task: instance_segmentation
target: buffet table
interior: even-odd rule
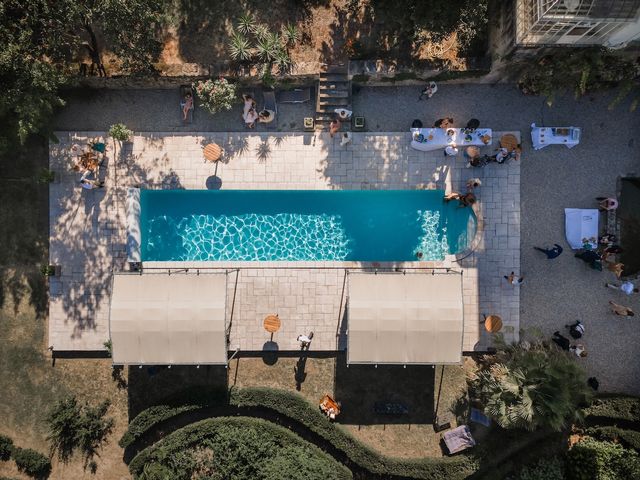
[[[534,122],[531,126],[531,133],[533,148],[538,150],[550,145],[564,145],[571,148],[579,144],[581,133],[581,129],[576,127],[538,127]]]
[[[465,129],[455,128],[442,129],[440,128],[411,128],[412,137],[411,148],[422,151],[430,151],[447,148],[447,146],[464,147],[473,145],[480,146],[491,145],[492,141],[492,129],[477,129],[470,133],[465,133]]]

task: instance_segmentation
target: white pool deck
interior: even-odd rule
[[[112,273],[126,269],[125,222],[125,194],[127,187],[204,189],[212,186],[230,189],[413,189],[433,184],[445,190],[464,191],[466,181],[474,176],[482,179],[482,186],[476,191],[484,222],[481,242],[472,255],[458,263],[449,258],[436,266],[463,270],[464,328],[464,351],[484,350],[493,340],[479,322],[483,313],[501,315],[504,323],[503,333],[507,339],[517,338],[519,327],[519,290],[502,279],[512,271],[520,272],[520,164],[492,165],[479,169],[467,169],[461,153],[456,157],[444,157],[442,151],[420,152],[410,149],[410,133],[354,133],[351,145],[340,146],[340,138],[331,139],[327,133],[136,133],[132,142],[116,150],[110,141],[101,174],[106,188],[86,191],[78,185],[79,174],[70,169],[69,145],[102,136],[105,132],[56,132],[59,142],[50,144],[50,165],[60,180],[50,185],[50,262],[61,266],[61,276],[50,280],[49,345],[59,351],[101,350],[107,338]],[[229,271],[227,321],[230,326],[230,350],[262,350],[270,339],[261,322],[267,314],[278,313],[283,327],[272,338],[279,350],[298,350],[297,335],[314,331],[312,350],[335,350],[345,347],[344,322],[346,269],[342,265],[331,262],[261,263],[234,262],[230,263],[191,264],[195,267],[214,266]],[[225,155],[217,165],[203,162],[202,147],[213,141],[225,148]],[[378,264],[355,265],[356,269],[374,270]],[[433,267],[431,262],[393,265]],[[493,154],[497,142],[484,150]],[[502,132],[494,132],[494,139],[499,139]]]

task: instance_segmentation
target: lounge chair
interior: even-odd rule
[[[286,91],[281,92],[279,95],[279,99],[280,103],[304,103],[310,101],[311,96],[309,87],[304,89],[297,89]]]
[[[276,94],[272,91],[263,91],[264,105],[264,106],[263,110],[271,111],[275,114],[277,114],[277,105],[275,95]]]

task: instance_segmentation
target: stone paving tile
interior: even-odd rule
[[[71,170],[67,153],[69,146],[104,134],[100,132],[57,132],[60,143],[50,145],[50,166],[61,175],[61,182],[50,186],[50,262],[62,265],[62,276],[51,281],[49,343],[57,350],[99,350],[108,336],[108,318],[112,272],[124,269],[126,261],[124,196],[127,187],[204,189],[210,187],[232,189],[411,189],[431,185],[449,191],[462,191],[468,178],[480,177],[483,183],[478,193],[479,205],[485,220],[482,240],[477,250],[458,264],[450,257],[441,266],[464,269],[463,296],[465,308],[464,350],[485,349],[492,340],[479,322],[482,313],[503,316],[505,337],[517,338],[519,326],[519,291],[504,282],[502,276],[519,270],[520,208],[520,166],[518,162],[475,169],[467,169],[462,158],[444,157],[442,152],[420,152],[410,149],[410,133],[354,133],[351,145],[340,146],[338,138],[331,139],[327,133],[308,134],[208,133],[179,134],[158,132],[134,136],[132,143],[118,147],[114,158],[114,145],[108,144],[107,159],[100,173],[106,182],[105,189],[86,191],[77,186],[78,174]],[[344,268],[322,271],[307,269],[284,270],[243,263],[239,274],[230,333],[230,349],[262,350],[269,339],[260,322],[267,313],[278,313],[283,320],[283,328],[273,337],[282,351],[296,348],[296,335],[314,330],[314,349],[344,348],[344,336],[338,334],[343,313],[342,292]],[[205,163],[200,150],[213,140],[225,149],[224,157],[216,164]],[[332,262],[316,262],[316,266],[337,267]],[[223,268],[237,267],[238,263],[228,265],[214,264]],[[488,154],[496,147],[485,147]]]

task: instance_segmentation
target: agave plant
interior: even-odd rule
[[[261,61],[265,62],[269,62],[273,61],[278,50],[278,45],[273,43],[267,34],[267,37],[257,39],[256,52],[257,56]]]
[[[254,26],[252,30],[252,31],[255,36],[257,40],[261,40],[266,39],[269,35],[269,29],[267,25],[260,23],[255,25]]]
[[[278,68],[281,74],[288,72],[293,66],[293,62],[289,54],[286,50],[281,48],[275,54],[274,63]]]
[[[237,24],[237,28],[242,34],[246,35],[252,32],[256,26],[256,22],[255,17],[251,14],[245,11],[238,19]]]
[[[252,49],[249,40],[245,36],[240,33],[234,32],[228,44],[229,53],[232,59],[238,61],[246,61],[251,59],[252,55]]]
[[[297,27],[294,24],[288,23],[282,26],[282,36],[285,40],[286,45],[290,47],[294,46],[298,42],[300,38],[300,33]]]

